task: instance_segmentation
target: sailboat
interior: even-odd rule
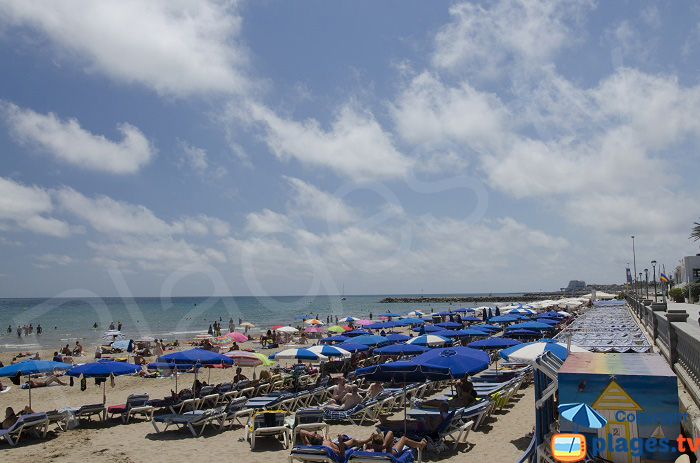
[[[341,300],[346,300],[346,297],[344,295],[344,282],[343,285],[342,296]]]

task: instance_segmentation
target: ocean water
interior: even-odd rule
[[[0,351],[33,351],[41,349],[56,349],[60,346],[80,340],[84,347],[101,344],[101,335],[108,329],[110,322],[122,322],[122,332],[129,338],[152,336],[157,338],[187,340],[207,331],[211,323],[221,320],[222,330],[227,332],[230,317],[239,326],[239,320],[252,323],[255,327],[250,329],[250,333],[257,334],[276,325],[298,326],[303,323],[294,317],[305,315],[317,316],[325,323],[327,316],[368,318],[371,312],[376,320],[379,314],[387,312],[402,314],[410,311],[437,312],[453,308],[475,306],[469,303],[450,304],[446,303],[379,303],[383,298],[397,295],[373,295],[369,296],[346,296],[346,301],[339,296],[230,297],[134,298],[82,298],[0,299]],[[44,330],[42,334],[17,337],[16,327],[31,324],[35,327],[40,324]],[[469,296],[486,296],[486,294],[469,294]],[[12,333],[7,332],[8,326],[12,326]],[[96,329],[92,328],[95,322],[100,326]],[[429,295],[424,297],[456,295]],[[496,293],[494,301],[499,301]]]

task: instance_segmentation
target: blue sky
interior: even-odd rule
[[[700,109],[700,9],[691,2],[498,1],[494,2],[232,2],[218,1],[10,2],[0,0],[0,58],[3,68],[0,90],[0,294],[7,297],[70,295],[264,295],[338,293],[354,294],[523,291],[558,289],[574,278],[594,282],[621,282],[631,257],[631,234],[637,237],[638,271],[655,259],[671,270],[681,256],[699,251],[687,235],[698,216]]]

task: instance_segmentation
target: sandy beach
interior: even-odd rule
[[[46,440],[34,438],[22,439],[17,447],[13,448],[4,443],[0,445],[0,452],[18,461],[48,460],[58,462],[73,462],[83,460],[103,462],[148,462],[155,463],[207,458],[211,455],[230,457],[245,463],[262,463],[268,461],[287,461],[288,452],[280,442],[270,438],[263,439],[253,452],[244,438],[245,432],[241,426],[235,426],[230,430],[221,431],[216,428],[208,428],[202,437],[193,438],[187,430],[172,430],[158,435],[150,422],[137,417],[125,426],[117,418],[105,421],[82,421],[79,427],[65,432],[51,429]],[[512,402],[500,411],[496,411],[478,430],[470,432],[468,445],[461,444],[455,452],[451,450],[438,454],[425,454],[423,459],[446,462],[463,461],[466,455],[471,461],[513,461],[520,455],[530,441],[525,436],[534,426],[533,389],[531,385],[519,391]],[[74,386],[54,386],[32,390],[32,403],[34,411],[45,411],[102,402],[103,386],[96,386],[93,380],[88,380],[87,391],[81,391],[77,380]],[[166,397],[175,386],[174,378],[159,378],[149,379],[129,376],[116,378],[114,387],[106,386],[107,406],[124,403],[130,393],[148,393],[152,399]],[[10,390],[0,395],[0,405],[3,410],[8,406],[19,408],[27,403],[28,391],[12,384]],[[344,434],[359,438],[366,437],[375,430],[374,423],[360,426],[345,424],[331,424],[330,435]],[[230,381],[236,369],[206,369],[198,377],[213,384]],[[178,388],[189,387],[194,379],[194,374],[181,374],[178,378]],[[8,365],[13,353],[1,353],[0,359]],[[249,342],[240,344],[243,349],[259,348],[259,344]],[[92,355],[77,358],[75,362],[84,363],[93,360]],[[39,351],[43,359],[51,359],[52,351]],[[244,374],[250,378],[253,374],[253,368],[244,368]],[[281,346],[279,350],[264,350],[267,355],[290,346]],[[9,379],[3,378],[3,384],[9,383]]]

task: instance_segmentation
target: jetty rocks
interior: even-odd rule
[[[430,297],[388,297],[378,301],[381,303],[461,303],[465,302],[474,303],[503,302],[528,302],[541,300],[544,298],[561,298],[566,296],[561,293],[540,293],[536,294],[512,295],[514,296],[504,295],[476,296],[452,296]]]

